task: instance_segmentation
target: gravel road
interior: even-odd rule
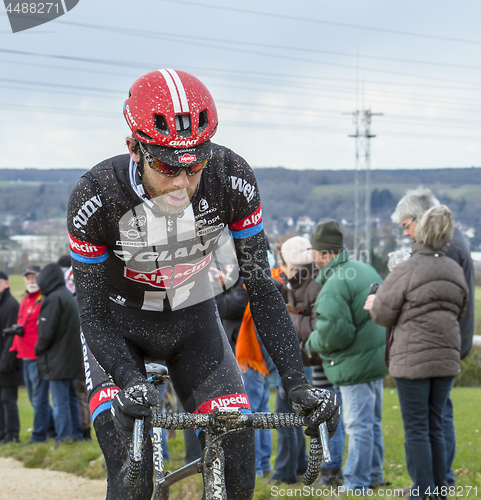
[[[41,469],[32,469],[26,468],[19,462],[10,458],[0,458],[0,500],[104,500],[106,492],[106,480],[90,480],[66,473]]]

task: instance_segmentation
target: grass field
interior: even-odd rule
[[[452,390],[452,398],[454,402],[457,439],[457,455],[454,465],[458,485],[477,487],[479,497],[481,493],[481,388],[458,387]],[[52,450],[53,442],[20,448],[17,444],[0,445],[0,456],[11,456],[24,462],[27,467],[36,467],[49,468],[73,473],[94,479],[105,478],[107,474],[102,466],[102,454],[95,439],[91,442],[64,444]],[[410,485],[410,480],[406,470],[402,422],[396,390],[388,388],[384,391],[383,427],[385,442],[385,454],[384,467],[386,479],[391,483],[391,488],[401,488]],[[314,490],[314,495],[307,495],[305,490],[295,489],[291,486],[281,494],[281,490],[271,490],[271,486],[266,479],[257,479],[254,499],[262,500],[278,496],[301,496],[305,498],[319,498],[323,496]],[[182,500],[186,498],[200,498],[202,490],[201,476],[186,479],[171,488],[171,500]],[[19,397],[19,408],[21,420],[21,440],[24,444],[29,439],[32,422],[32,410],[24,388],[20,388]],[[172,470],[183,465],[184,448],[182,434],[178,432],[176,438],[168,442],[171,460],[166,466]],[[19,300],[24,291],[23,278],[19,275],[11,275],[10,284],[13,295]],[[481,287],[476,288],[476,334],[481,335]],[[273,430],[274,450],[276,445],[276,435]],[[469,496],[474,497],[476,492],[472,490]],[[275,456],[275,450],[272,456],[272,463]]]
[[[481,388],[456,388],[452,392],[455,410],[455,419],[457,438],[457,455],[454,465],[458,486],[470,486],[478,488],[478,493],[481,497],[481,422],[479,418],[481,414]],[[16,444],[5,444],[0,446],[0,456],[10,456],[22,461],[28,467],[43,467],[73,473],[87,477],[101,479],[107,476],[102,464],[102,455],[96,439],[90,442],[63,444],[52,450],[53,442],[22,447]],[[383,427],[385,442],[385,453],[384,468],[386,480],[391,483],[390,488],[402,488],[410,485],[410,480],[406,470],[403,441],[403,430],[397,394],[394,389],[385,389],[384,394]],[[171,500],[183,500],[187,498],[200,498],[202,489],[201,476],[197,475],[183,481],[171,489]],[[21,388],[19,396],[19,408],[21,420],[21,440],[24,444],[29,439],[32,422],[32,410],[27,398],[25,390]],[[166,469],[174,469],[183,465],[184,448],[182,434],[177,432],[176,437],[168,443],[171,459],[166,465]],[[268,499],[280,494],[281,490],[271,490],[271,486],[265,478],[257,480],[254,499],[259,500]],[[314,490],[314,495],[307,495],[305,490],[301,490],[296,494],[305,498],[318,498],[323,496]],[[291,492],[286,491],[284,496],[294,496],[293,486],[282,485],[278,488],[291,488]],[[272,431],[274,446],[276,446],[276,433]],[[275,450],[272,456],[272,464],[275,456]],[[470,497],[475,497],[473,490]],[[270,402],[273,408],[273,397]],[[301,485],[294,487],[301,489]]]

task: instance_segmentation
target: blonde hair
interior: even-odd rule
[[[451,238],[455,227],[452,212],[444,205],[439,205],[431,208],[425,212],[419,221],[416,228],[416,236],[417,240],[423,243],[427,247],[433,250],[441,250],[447,245]]]

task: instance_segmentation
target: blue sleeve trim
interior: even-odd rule
[[[263,224],[261,221],[258,225],[242,230],[236,231],[238,230],[233,230],[231,229],[230,231],[232,238],[237,239],[241,239],[249,237],[254,235],[257,234],[263,230]]]
[[[92,414],[92,422],[94,422],[96,418],[101,412],[105,411],[110,410],[110,409],[112,405],[112,401],[108,401],[108,402],[103,403],[96,408]]]
[[[80,262],[87,263],[98,263],[103,262],[108,259],[108,251],[103,254],[99,256],[93,257],[89,257],[83,256],[74,252],[71,250],[70,254],[73,259]]]

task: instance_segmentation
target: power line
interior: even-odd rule
[[[224,50],[253,55],[275,58],[285,60],[292,60],[298,62],[306,62],[311,64],[332,66],[354,70],[355,66],[346,64],[302,58],[298,56],[291,56],[279,54],[265,53],[257,51],[239,48],[223,47],[219,45],[219,40],[215,38],[213,43],[207,43],[198,39],[192,40],[186,39],[186,37],[173,34],[162,34],[140,30],[133,29],[112,27],[82,23],[78,23],[67,21],[57,21],[62,24],[71,25],[86,28],[113,32],[125,35],[128,34],[145,38],[150,38],[168,40],[174,38],[176,43],[189,44],[194,44],[197,46],[204,46],[220,50]],[[457,83],[460,81],[447,78],[443,78],[432,76],[418,75],[404,72],[400,72],[364,67],[358,69],[365,71],[386,74],[387,74],[431,80],[451,82],[452,83]],[[95,62],[99,64],[106,64],[125,65],[126,63],[67,56],[55,55],[57,56],[44,56],[70,60]],[[21,53],[26,54],[26,51],[10,51],[2,48],[2,52]],[[481,84],[474,82],[462,82],[467,85],[475,85],[479,86]],[[129,66],[137,67],[138,63],[129,63]],[[228,42],[231,43],[241,43],[239,42]]]
[[[45,92],[56,95],[62,93],[85,96],[103,99],[107,97],[115,99],[126,94],[122,91],[95,87],[77,86],[46,82],[30,81],[14,79],[0,79],[0,87],[18,90],[31,90],[27,87],[34,87],[35,91]],[[301,106],[273,105],[243,101],[231,101],[218,99],[217,104],[222,105],[226,108],[255,108],[257,111],[264,108],[264,112],[288,114],[297,116],[301,113],[308,113],[315,116],[327,116],[331,119],[340,119],[338,109],[332,109],[306,108]],[[428,124],[432,124],[437,127],[446,128],[452,128],[453,124],[460,128],[471,130],[477,130],[481,122],[473,120],[449,118],[449,123],[442,119],[437,120],[420,116],[389,114],[391,119],[387,118],[383,122],[397,123],[400,121],[407,123],[419,125]],[[471,108],[470,111],[477,112],[481,112],[480,108]],[[93,95],[84,92],[93,92]],[[19,87],[19,85],[25,86],[26,88]],[[101,96],[95,95],[101,92]],[[446,109],[453,109],[451,106]]]
[[[17,79],[0,79],[0,87],[18,90],[27,90],[32,86],[36,92],[46,92],[58,95],[60,89],[62,93],[84,95],[102,98],[118,96],[125,97],[125,91],[119,90],[45,82],[21,80]],[[459,106],[470,105],[464,111],[479,113],[481,109],[473,106],[480,105],[481,101],[470,99],[462,100],[444,99],[434,98],[430,96],[404,94],[384,92],[364,92],[376,96],[370,100],[375,103],[385,103],[387,98],[390,105],[395,104],[395,100],[408,98],[415,101],[420,100],[424,103],[436,104],[438,109],[459,110]],[[301,106],[269,105],[256,102],[232,101],[217,99],[217,103],[229,106],[242,106],[268,109],[273,112],[290,111],[294,113],[305,112],[318,115],[329,113],[335,116],[339,113],[338,109],[327,110],[312,107],[306,108]],[[332,93],[352,96],[355,90],[338,87],[326,90],[322,87],[318,88],[323,91],[309,94],[303,93],[303,97],[309,96],[318,97],[331,96]],[[279,93],[287,96],[290,93],[277,88],[269,89],[269,93]],[[265,89],[255,89],[242,86],[232,85],[228,88],[240,88],[243,90],[261,91]],[[472,120],[457,120],[458,123],[472,122]],[[220,86],[224,89],[224,85],[212,84],[211,87]],[[401,105],[406,106],[406,102],[402,100]],[[436,123],[435,119],[429,122]],[[101,96],[95,95],[99,93],[103,94]],[[458,107],[454,107],[457,103]]]
[[[97,88],[74,86],[75,90],[69,91],[69,86],[65,85],[39,82],[30,82],[18,80],[0,79],[0,84],[0,88],[7,88],[17,90],[29,90],[28,85],[36,87],[35,91],[40,92],[44,92],[55,95],[61,93],[69,95],[76,95],[106,99],[104,98],[118,99],[118,96],[123,96],[125,92],[107,89],[102,89],[103,93],[102,96],[80,92],[81,90],[97,92]],[[286,115],[297,116],[301,113],[308,113],[315,116],[322,116],[329,117],[330,120],[340,120],[339,109],[331,109],[307,108],[299,106],[273,105],[242,101],[231,101],[219,99],[216,102],[224,108],[255,108],[256,111],[263,109],[265,113],[274,113]],[[464,119],[457,119],[449,118],[449,124],[445,120],[441,118],[437,120],[420,116],[405,115],[407,116],[390,114],[391,119],[386,119],[382,122],[391,123],[399,123],[399,121],[417,125],[432,124],[437,127],[446,128],[451,128],[455,125],[459,128],[470,130],[478,130],[481,125],[480,121]],[[480,108],[471,110],[477,112],[481,112]],[[18,87],[20,85],[28,86],[26,88]],[[37,88],[37,84],[43,87],[44,88]]]
[[[35,53],[35,52],[4,49],[0,49],[0,52],[26,56],[50,58],[65,60],[69,60],[78,63],[89,63],[101,65],[109,65],[130,68],[152,69],[152,63],[143,63],[128,61],[119,61],[79,57],[56,54]],[[221,77],[226,78],[225,74],[239,75],[243,76],[250,75],[274,78],[288,78],[296,80],[309,80],[318,81],[320,77],[308,77],[300,75],[255,72],[249,71],[241,71],[190,66],[186,66],[186,68],[204,73],[214,73]],[[453,89],[460,88],[467,90],[476,90],[481,87],[481,83],[461,81],[448,79],[447,81],[457,84],[456,86],[448,85],[424,84],[420,83],[402,82],[404,83],[369,80],[369,83],[384,85],[417,86],[433,88]],[[411,75],[404,73],[393,73],[397,75],[410,76],[417,78],[435,78],[437,82],[443,79],[433,77],[425,77],[421,75]],[[336,81],[351,81],[345,78],[322,77],[322,79]],[[14,64],[22,64],[18,61],[10,61]],[[343,65],[351,70],[354,66]],[[175,64],[165,64],[165,66],[175,66]],[[466,85],[470,87],[460,87],[460,85]],[[59,69],[67,69],[69,68],[57,67]]]
[[[15,111],[20,111],[36,113],[55,114],[67,115],[68,116],[74,115],[105,118],[119,120],[120,113],[95,110],[88,110],[61,108],[45,106],[21,105],[6,103],[0,103],[0,109]],[[479,144],[480,136],[458,136],[451,134],[432,134],[391,132],[383,130],[383,137],[401,137],[423,139],[439,139],[463,142],[474,142]],[[285,123],[243,122],[238,121],[222,120],[222,127],[234,127],[244,129],[272,129],[283,130],[292,134],[293,127],[292,123]],[[294,129],[308,131],[313,133],[317,133],[321,132],[325,133],[342,135],[346,135],[346,128],[335,128],[331,126],[305,125],[296,124]]]
[[[216,6],[199,2],[193,2],[185,0],[159,0],[161,1],[178,4],[190,5],[200,7],[205,7],[218,10],[222,10],[234,12],[244,13],[267,17],[318,24],[357,29],[414,37],[437,40],[478,45],[481,45],[481,41],[463,39],[433,35],[429,35],[420,33],[380,28],[351,24],[308,18],[304,18],[296,16],[279,14],[271,12],[264,12],[225,6]]]

